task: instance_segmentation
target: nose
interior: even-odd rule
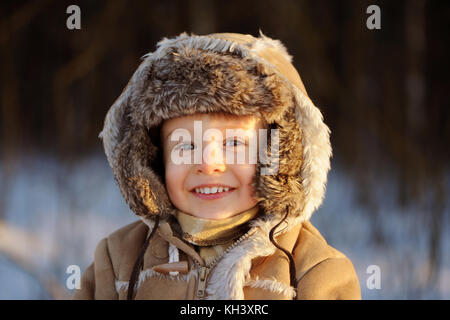
[[[224,158],[223,149],[220,143],[213,141],[206,144],[203,149],[202,162],[196,165],[196,173],[212,174],[216,173],[220,173],[224,172],[226,167],[225,165]]]

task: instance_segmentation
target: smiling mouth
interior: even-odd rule
[[[221,198],[228,195],[233,192],[236,188],[234,188],[227,186],[222,186],[204,187],[199,186],[191,190],[191,191],[196,197],[209,200]]]
[[[197,187],[192,190],[194,192],[204,194],[214,194],[218,193],[227,192],[231,190],[232,190],[236,189],[228,186],[215,186],[213,187]]]

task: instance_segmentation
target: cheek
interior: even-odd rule
[[[169,196],[173,197],[181,193],[184,189],[184,182],[187,175],[188,170],[186,166],[180,165],[176,165],[170,162],[165,165],[165,175],[166,185]]]
[[[250,164],[248,165],[237,165],[234,169],[235,174],[237,178],[238,178],[243,189],[248,193],[252,193],[252,189],[251,184],[256,173],[256,165]]]

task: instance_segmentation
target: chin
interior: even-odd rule
[[[217,213],[208,214],[204,215],[199,215],[198,217],[206,219],[216,220],[220,220],[228,218],[232,216],[234,214],[225,213],[221,212],[217,212]]]

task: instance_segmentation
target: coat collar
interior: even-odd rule
[[[235,244],[222,258],[213,269],[210,275],[207,288],[207,299],[218,300],[240,300],[249,298],[247,294],[255,295],[258,289],[270,291],[273,295],[291,299],[296,295],[289,283],[289,263],[283,253],[276,249],[269,239],[268,234],[271,228],[279,222],[278,216],[274,215],[272,219],[267,220],[257,219],[252,222],[252,226],[249,232],[249,236]],[[276,242],[291,252],[295,245],[304,220],[300,217],[288,217],[284,226],[280,226],[276,236]],[[171,226],[167,221],[162,221],[158,229],[158,234],[165,240],[194,259],[201,265],[205,264],[203,260],[193,247],[175,235]],[[141,218],[144,223],[148,225],[151,231],[154,224],[153,220],[146,218]],[[265,257],[264,263],[256,266],[261,257]]]

